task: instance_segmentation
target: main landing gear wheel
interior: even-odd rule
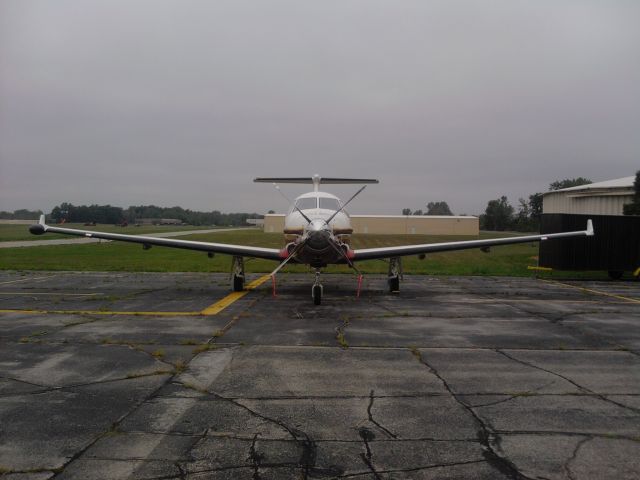
[[[402,265],[400,257],[391,257],[389,260],[388,281],[389,289],[390,293],[399,293],[400,289],[400,280],[402,276]]]
[[[322,285],[313,285],[312,290],[312,294],[313,300],[315,305],[319,305],[321,304],[322,296]]]
[[[243,291],[244,289],[244,277],[235,275],[233,275],[233,281],[232,279],[233,287],[233,291],[238,292]]]
[[[231,284],[233,291],[238,292],[243,291],[244,287],[245,274],[244,271],[244,263],[243,258],[238,256],[234,256],[232,260],[232,275]]]
[[[608,273],[609,278],[613,280],[620,280],[622,277],[624,273],[623,271],[615,270],[609,270]]]

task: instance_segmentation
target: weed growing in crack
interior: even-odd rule
[[[190,382],[183,382],[181,383],[184,388],[190,389],[196,391],[200,393],[206,394],[210,393],[205,389],[200,387]]]
[[[180,345],[198,345],[198,343],[196,340],[190,339],[184,339],[179,342]]]
[[[193,354],[196,355],[205,351],[212,350],[216,348],[217,348],[214,344],[204,343],[191,350]]]
[[[338,330],[336,334],[336,337],[337,341],[341,348],[346,349],[348,349],[349,345],[342,330]]]
[[[159,359],[163,359],[165,355],[165,351],[162,349],[157,349],[151,353],[152,356]]]
[[[412,354],[418,361],[422,362],[422,355],[417,346],[409,346],[409,349]]]
[[[186,364],[184,360],[180,358],[176,360],[176,361],[174,364],[175,373],[179,373],[183,372],[186,368]]]

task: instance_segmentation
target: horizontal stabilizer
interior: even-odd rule
[[[262,183],[283,183],[306,184],[376,184],[380,182],[376,179],[339,178],[315,177],[285,177],[269,178],[263,177],[255,178],[253,182]]]

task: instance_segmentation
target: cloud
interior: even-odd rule
[[[634,20],[640,12],[640,3],[628,1],[504,1],[500,2],[392,1],[261,2],[95,1],[25,2],[14,0],[0,4],[0,203],[3,209],[50,208],[59,202],[180,205],[187,208],[235,211],[283,210],[283,200],[268,188],[250,183],[254,176],[310,175],[379,177],[382,181],[353,202],[353,213],[398,213],[403,207],[422,208],[429,201],[446,200],[456,212],[479,213],[489,200],[505,194],[513,201],[543,189],[555,179],[579,176],[600,180],[632,175],[640,166],[636,152],[640,151],[640,33]]]

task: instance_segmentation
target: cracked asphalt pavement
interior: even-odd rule
[[[228,275],[192,273],[0,272],[0,477],[14,480],[75,479],[415,479],[640,479],[640,282],[547,281],[531,278],[405,276],[400,294],[387,294],[384,276],[366,276],[361,298],[355,298],[356,278],[345,275],[325,275],[323,306],[312,305],[309,275],[280,274],[277,297],[272,297],[269,281],[212,316],[199,313],[229,294]]]

